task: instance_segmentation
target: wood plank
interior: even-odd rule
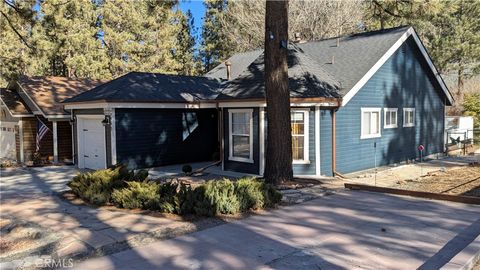
[[[360,190],[376,192],[391,194],[401,195],[438,200],[457,202],[471,204],[475,204],[480,205],[480,197],[476,197],[459,195],[454,195],[433,193],[427,192],[407,190],[391,188],[372,186],[368,185],[356,184],[344,183],[344,187],[353,190]]]

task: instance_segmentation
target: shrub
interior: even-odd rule
[[[99,205],[110,202],[112,193],[114,189],[122,188],[126,186],[126,181],[144,181],[148,176],[148,171],[144,170],[140,170],[136,173],[133,171],[129,171],[124,165],[119,165],[110,168],[86,173],[81,173],[76,176],[67,184],[75,194],[91,203]]]
[[[238,199],[240,203],[240,210],[245,211],[251,209],[255,209],[253,210],[259,209],[264,207],[265,203],[264,197],[263,188],[264,183],[251,178],[243,178],[238,180],[235,184],[235,192]]]
[[[201,215],[212,216],[220,214],[234,214],[239,212],[240,208],[240,204],[235,194],[235,187],[231,180],[224,179],[223,180],[213,181],[209,181],[202,185],[194,189],[194,210],[196,214]]]
[[[159,184],[152,182],[127,182],[127,187],[120,189],[114,190],[112,194],[112,201],[117,207],[124,208],[133,209],[137,208],[142,209],[151,209],[151,210],[159,208],[160,198],[158,194],[159,188]]]

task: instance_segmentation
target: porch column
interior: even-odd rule
[[[24,144],[23,127],[23,122],[21,119],[18,124],[19,128],[19,134],[20,152],[20,162],[23,163],[25,162],[24,153]]]
[[[52,121],[53,125],[53,131],[52,129],[53,135],[53,153],[54,163],[57,164],[58,162],[58,145],[57,128],[57,121]]]

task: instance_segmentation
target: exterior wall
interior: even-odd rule
[[[132,168],[141,168],[212,160],[215,152],[218,151],[218,135],[217,118],[218,114],[216,109],[186,110],[188,109],[115,109],[116,146],[117,162],[127,164]],[[187,112],[196,114],[198,122],[198,126],[192,130],[190,134],[184,138],[184,130],[183,117]]]
[[[31,117],[28,118],[22,118],[23,130],[24,152],[24,160],[25,162],[32,161],[34,157],[34,154],[36,150],[36,130],[37,122],[36,118]]]
[[[58,158],[59,162],[72,162],[72,127],[69,121],[57,121],[57,134],[58,154]]]
[[[332,111],[327,109],[321,109],[320,114],[320,154],[321,166],[320,164],[321,171],[321,175],[326,176],[333,176],[332,167]]]
[[[243,109],[253,109],[253,157],[254,163],[241,162],[229,160],[229,112],[228,114],[229,109],[239,109],[237,108],[225,108],[223,111],[224,127],[223,125],[224,135],[224,170],[231,171],[239,172],[258,175],[259,174],[260,164],[259,129],[259,108],[240,108]]]
[[[444,112],[444,99],[440,88],[428,68],[414,41],[410,38],[390,58],[349,102],[345,107],[341,107],[337,114],[337,170],[341,173],[346,173],[371,168],[375,166],[375,155],[378,165],[383,165],[400,162],[418,157],[417,147],[421,144],[425,146],[424,155],[443,152]],[[361,139],[361,107],[371,107],[382,108],[381,115],[381,138]],[[384,129],[384,108],[398,108],[398,128]],[[416,108],[415,117],[415,127],[403,127],[403,110],[406,106]]]

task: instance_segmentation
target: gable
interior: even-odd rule
[[[406,43],[410,44],[418,53],[414,56],[423,63],[425,74],[431,79],[435,81],[435,85],[440,89],[445,98],[445,105],[452,105],[454,101],[452,96],[444,82],[433,63],[426,50],[413,28],[410,27],[400,38],[371,68],[350,90],[343,98],[342,102],[342,106],[345,106],[385,63]]]

